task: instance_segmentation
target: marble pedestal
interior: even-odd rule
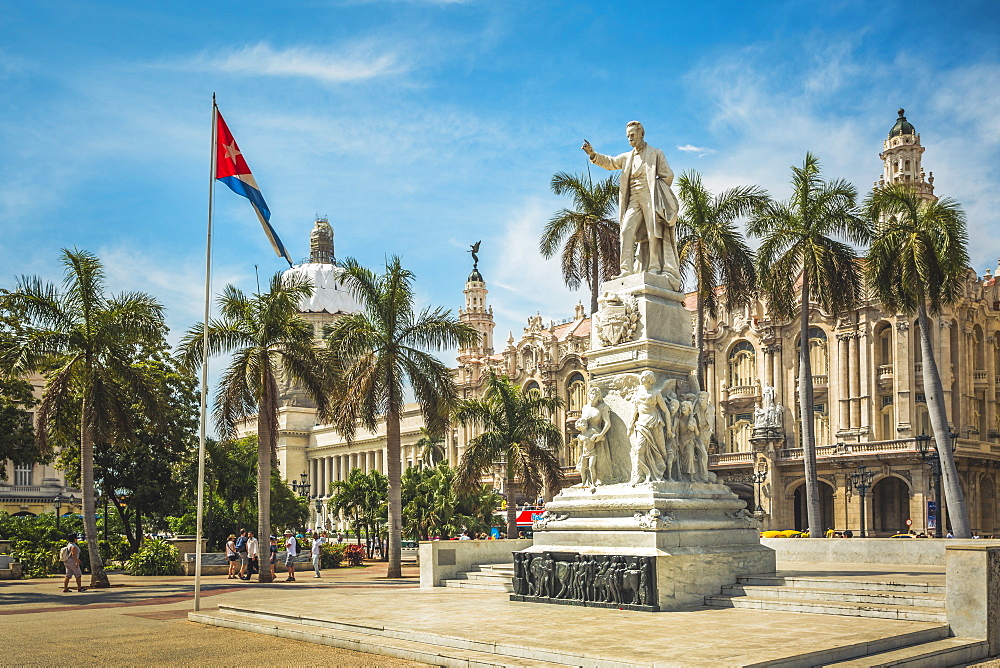
[[[756,521],[747,513],[744,503],[724,485],[712,483],[665,482],[635,486],[620,484],[598,487],[594,490],[576,487],[564,490],[546,506],[546,513],[537,521],[533,545],[526,553],[575,553],[583,555],[622,555],[626,557],[652,557],[655,561],[656,601],[660,611],[702,604],[706,595],[719,594],[723,585],[735,583],[738,575],[775,572],[774,551],[761,545]]]

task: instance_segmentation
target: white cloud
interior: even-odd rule
[[[697,153],[697,158],[716,153],[714,149],[698,147],[691,144],[681,145],[676,147],[677,150],[684,152]]]
[[[266,76],[307,78],[333,84],[364,81],[404,73],[409,69],[395,51],[374,42],[359,42],[338,52],[307,47],[295,47],[283,49],[272,48],[269,44],[262,42],[218,55],[204,54],[186,63],[186,67],[219,71],[248,76]]]

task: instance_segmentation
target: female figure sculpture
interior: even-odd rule
[[[588,390],[588,404],[582,408],[580,417],[576,421],[575,426],[579,433],[577,439],[580,445],[580,457],[577,465],[581,476],[581,486],[592,488],[603,483],[610,473],[610,453],[605,437],[611,426],[610,409],[604,401],[600,388],[593,386]]]
[[[699,428],[697,420],[693,413],[693,405],[691,401],[686,400],[681,402],[679,411],[677,432],[683,472],[687,474],[692,482],[699,479],[697,471],[696,450],[699,433]]]
[[[673,437],[673,431],[670,419],[670,413],[660,393],[651,391],[655,377],[652,371],[647,370],[640,375],[640,383],[633,396],[634,410],[629,435],[631,447],[632,472],[631,479],[632,484],[662,480],[667,458],[665,440]]]

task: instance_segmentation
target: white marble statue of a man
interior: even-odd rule
[[[675,289],[680,288],[680,276],[676,254],[675,223],[679,208],[677,200],[671,189],[673,173],[661,150],[649,146],[644,139],[644,127],[637,121],[630,121],[625,129],[632,150],[617,156],[608,156],[597,153],[587,140],[581,146],[594,164],[609,170],[621,170],[619,206],[621,250],[621,276],[646,271],[668,275]],[[639,263],[635,262],[637,245],[639,249]]]

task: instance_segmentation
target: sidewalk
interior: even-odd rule
[[[193,610],[193,577],[133,577],[113,572],[110,576],[112,588],[62,594],[62,577],[0,582],[0,628],[5,639],[1,662],[5,665],[39,665],[92,664],[116,666],[133,665],[273,665],[418,666],[422,664],[296,641],[207,626],[186,621],[188,612]],[[261,584],[227,579],[226,575],[202,577],[201,610],[215,610],[221,601],[228,604],[247,604],[268,600],[280,593],[285,606],[298,607],[296,589],[313,600],[324,600],[324,593],[339,594],[338,600],[350,607],[354,592],[391,592],[418,588],[418,568],[404,564],[402,580],[385,579],[386,564],[377,562],[361,567],[324,570],[321,580],[304,571],[294,583]]]

